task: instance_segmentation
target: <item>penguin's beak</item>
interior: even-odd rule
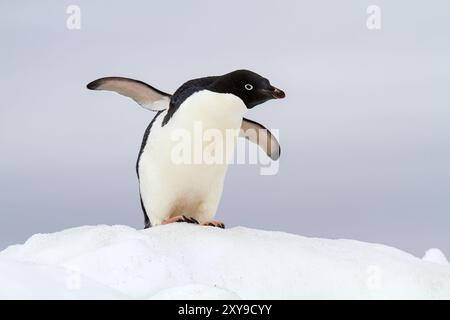
[[[277,88],[272,86],[271,89],[271,94],[274,99],[280,99],[285,98],[285,93],[281,90]]]

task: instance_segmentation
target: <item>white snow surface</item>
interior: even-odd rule
[[[124,226],[85,226],[54,233],[34,235],[22,245],[11,246],[0,253],[0,299],[28,299],[450,299],[450,265],[437,263],[432,259],[419,259],[408,253],[387,246],[350,240],[333,240],[305,237],[279,232],[257,230],[240,227],[224,229],[179,223],[138,230]]]
[[[450,266],[450,264],[446,257],[441,250],[440,250],[436,248],[432,248],[428,250],[427,250],[423,258],[421,258],[425,261],[428,261],[444,265]]]

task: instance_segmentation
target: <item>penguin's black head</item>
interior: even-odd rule
[[[285,94],[282,90],[278,89],[270,84],[269,80],[249,70],[237,70],[219,77],[212,83],[208,89],[215,92],[234,94],[243,100],[248,109],[252,108],[271,99],[280,99],[285,97]]]

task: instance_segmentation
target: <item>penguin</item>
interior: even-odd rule
[[[190,80],[181,85],[173,94],[168,94],[142,81],[120,77],[107,77],[98,79],[88,84],[87,88],[91,90],[103,90],[116,92],[132,99],[144,108],[157,112],[145,131],[137,159],[136,168],[139,185],[140,202],[144,214],[145,228],[176,222],[184,222],[224,228],[224,223],[213,219],[221,198],[228,162],[214,163],[176,163],[173,159],[173,151],[176,145],[174,137],[178,131],[194,135],[195,123],[200,123],[204,129],[212,129],[225,135],[225,131],[239,132],[241,136],[259,145],[272,160],[277,160],[280,156],[280,146],[276,138],[262,125],[244,117],[246,111],[271,99],[280,99],[285,97],[285,92],[271,85],[269,80],[250,70],[237,70],[220,76],[211,76]],[[237,139],[232,139],[232,148]]]

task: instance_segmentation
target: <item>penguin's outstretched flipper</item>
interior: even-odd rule
[[[89,83],[86,87],[91,90],[101,90],[112,91],[131,98],[144,108],[153,111],[161,111],[169,108],[171,95],[161,91],[141,81],[122,77],[104,77],[106,78],[101,78]]]
[[[262,125],[254,121],[244,118],[243,119],[240,132],[240,136],[246,138],[254,143],[259,145],[272,160],[276,160],[279,159],[281,150],[280,146],[277,140],[273,134],[266,128]]]

